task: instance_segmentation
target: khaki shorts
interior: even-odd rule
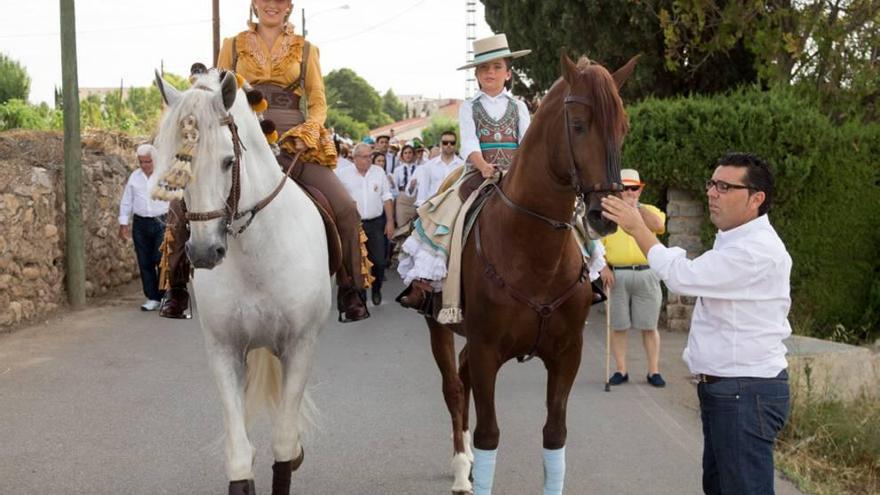
[[[662,300],[662,294],[659,277],[651,269],[639,270],[619,270],[614,270],[615,283],[609,295],[611,312],[611,326],[613,330],[623,331],[631,328],[639,330],[652,330],[657,328]]]

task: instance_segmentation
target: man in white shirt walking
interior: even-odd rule
[[[706,184],[710,219],[719,230],[713,248],[690,261],[683,249],[663,247],[646,226],[637,210],[616,197],[603,199],[604,214],[635,238],[640,248],[647,256],[650,266],[674,293],[697,297],[688,340],[682,357],[697,378],[704,438],[703,467],[703,489],[706,494],[772,494],[774,477],[773,444],[788,415],[789,401],[786,349],[782,341],[792,333],[789,323],[791,257],[767,217],[774,193],[774,178],[767,164],[753,154],[731,153],[719,159],[711,179]]]
[[[367,236],[368,259],[373,263],[372,274],[375,279],[372,285],[372,299],[374,306],[382,303],[381,291],[386,265],[386,238],[390,239],[394,231],[394,216],[390,186],[383,168],[371,164],[372,151],[370,146],[361,142],[353,150],[354,166],[336,170],[337,176],[355,201],[362,220],[363,228]]]
[[[152,200],[148,190],[148,182],[154,168],[153,158],[156,149],[150,144],[143,144],[136,149],[139,166],[129,177],[120,202],[119,225],[119,236],[124,239],[132,237],[139,268],[144,294],[148,300],[140,307],[144,312],[159,309],[162,293],[159,288],[159,265],[161,258],[160,248],[165,230],[165,217],[168,210],[168,202]]]
[[[407,189],[416,192],[416,199],[414,205],[417,208],[437,193],[444,180],[448,177],[451,172],[464,164],[464,160],[459,157],[456,153],[457,138],[455,132],[450,130],[441,133],[441,154],[422,166],[417,167]]]

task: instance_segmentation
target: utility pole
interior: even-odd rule
[[[466,0],[466,60],[469,64],[474,61],[473,43],[476,38],[476,0]],[[476,81],[474,72],[471,68],[467,73],[465,97],[469,98],[473,97],[476,91]]]
[[[62,57],[63,111],[64,136],[66,229],[65,233],[66,245],[66,287],[70,304],[75,310],[85,306],[85,265],[82,209],[81,204],[82,182],[80,116],[78,89],[75,10],[74,0],[60,0],[61,47]]]
[[[220,27],[219,4],[219,0],[213,0],[213,58],[211,63],[205,65],[211,66],[215,65],[218,59],[220,48]]]
[[[303,7],[301,10],[302,30],[302,36],[305,38],[307,36],[306,23],[305,9]]]

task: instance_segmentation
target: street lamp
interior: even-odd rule
[[[332,11],[341,10],[347,10],[351,8],[348,4],[344,4],[339,6],[333,7],[327,9],[321,10],[313,14],[309,17],[312,19],[321,14]],[[302,23],[302,27],[303,37],[307,37],[306,20],[305,9],[303,8],[301,9]]]

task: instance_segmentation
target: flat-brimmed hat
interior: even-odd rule
[[[519,58],[532,52],[528,49],[511,52],[507,39],[505,34],[499,34],[477,40],[473,41],[474,61],[456,69],[461,70],[471,68],[484,63],[500,59],[511,58]]]
[[[643,186],[645,185],[642,181],[641,183],[639,174],[636,170],[632,169],[621,169],[620,173],[621,175],[621,180],[624,185],[637,186]]]

